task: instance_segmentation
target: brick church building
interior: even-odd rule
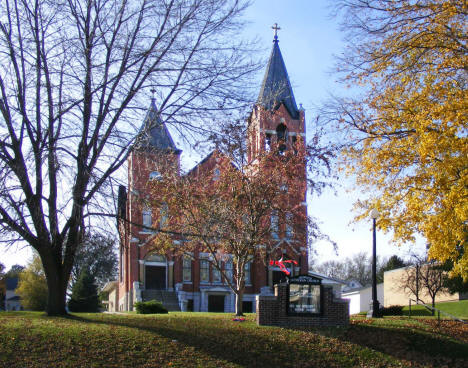
[[[181,150],[177,148],[166,126],[160,120],[153,100],[144,121],[140,135],[145,135],[145,139],[131,153],[128,160],[128,188],[121,187],[119,191],[119,221],[120,245],[119,278],[109,290],[110,310],[131,311],[136,301],[153,299],[162,300],[164,305],[170,310],[193,311],[235,312],[235,295],[223,282],[219,272],[208,262],[209,254],[201,252],[193,254],[193,258],[153,253],[148,241],[153,233],[143,226],[151,227],[154,219],[158,218],[163,221],[160,210],[145,207],[140,199],[145,195],[146,182],[159,178],[160,174],[156,169],[161,158],[172,163],[173,170],[179,170],[179,162]],[[300,136],[305,141],[305,118],[303,109],[297,107],[283,58],[275,35],[272,50],[260,90],[259,96],[248,121],[250,133],[248,137],[249,160],[254,160],[259,151],[269,149],[270,144],[281,139],[284,143],[284,149],[290,149]],[[267,288],[272,288],[284,275],[277,266],[268,266],[267,271],[264,262],[252,261],[246,268],[246,285],[243,301],[244,312],[255,311],[255,297]],[[279,228],[272,236],[281,249],[294,249],[285,255],[298,263],[290,270],[293,275],[308,274],[307,246],[305,238],[300,241],[292,241],[287,229]],[[215,155],[211,154],[194,168],[208,169],[216,174],[216,162]],[[306,175],[304,169],[304,176],[298,179],[304,182],[304,192],[298,203],[306,214]],[[224,269],[232,268],[232,263],[225,262]]]

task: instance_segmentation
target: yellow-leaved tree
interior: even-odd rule
[[[36,254],[34,254],[33,258],[29,265],[19,274],[19,281],[16,293],[21,297],[21,304],[26,310],[43,311],[46,309],[47,303],[47,284],[45,275],[40,257]]]
[[[430,246],[428,257],[442,261],[453,260],[452,275],[459,275],[468,280],[468,160],[468,61],[467,50],[468,6],[466,0],[341,0],[334,3],[338,15],[342,16],[344,29],[348,34],[346,51],[339,60],[339,69],[343,82],[352,87],[348,97],[336,98],[324,108],[323,117],[338,124],[339,129],[345,130],[347,140],[343,150],[343,162],[348,174],[355,176],[358,184],[369,196],[357,204],[358,219],[367,216],[370,209],[377,208],[381,214],[378,223],[381,230],[393,231],[395,243],[412,241],[417,233],[423,235]]]

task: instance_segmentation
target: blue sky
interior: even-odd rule
[[[256,0],[245,14],[250,24],[244,30],[240,30],[240,37],[248,37],[257,36],[264,47],[262,58],[267,59],[271,51],[273,36],[272,24],[277,23],[281,28],[278,34],[282,53],[293,88],[297,104],[302,103],[306,111],[306,119],[309,123],[314,120],[316,107],[325,101],[330,93],[338,94],[346,92],[335,81],[336,77],[333,73],[334,57],[342,52],[344,44],[342,40],[344,35],[340,31],[336,20],[331,18],[327,6],[334,0]],[[332,246],[322,241],[313,245],[319,262],[332,259],[343,258],[362,251],[371,253],[371,221],[349,225],[353,218],[352,203],[360,197],[361,193],[352,188],[352,179],[341,179],[335,196],[330,190],[318,198],[309,196],[308,201],[309,214],[318,219],[324,232],[338,243],[338,257],[334,252]],[[30,257],[30,251],[13,247],[7,252],[0,248],[0,260],[7,268],[16,263],[25,265]],[[410,247],[397,248],[389,243],[389,237],[379,233],[377,241],[377,253],[386,257],[395,254],[405,257]],[[416,247],[419,251],[425,247],[422,241]],[[258,83],[259,89],[263,74],[260,72]]]
[[[266,48],[265,57],[270,54],[273,35],[272,25],[277,22],[281,29],[278,34],[282,53],[293,88],[297,104],[302,103],[306,110],[306,122],[314,121],[317,107],[326,100],[330,94],[345,94],[343,87],[336,83],[336,76],[333,72],[334,68],[334,56],[344,52],[344,34],[340,31],[338,22],[330,16],[329,4],[333,4],[333,0],[296,0],[292,1],[276,0],[256,0],[247,13],[247,18],[251,23],[245,31],[245,35],[257,35]],[[325,242],[319,242],[313,245],[319,262],[332,259],[343,258],[362,251],[370,253],[372,248],[371,220],[357,224],[351,224],[353,218],[352,205],[362,194],[353,185],[352,179],[341,178],[336,189],[336,196],[332,191],[328,191],[318,198],[309,196],[308,201],[309,214],[317,218],[321,224],[322,230],[338,243],[338,257],[333,250],[333,247]],[[390,236],[378,233],[377,242],[377,253],[386,257],[396,254],[406,258],[410,246],[399,248],[389,243]],[[420,253],[424,248],[424,243],[420,241],[414,248]]]

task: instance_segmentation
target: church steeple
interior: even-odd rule
[[[144,148],[161,151],[172,152],[178,154],[182,152],[176,146],[166,126],[162,121],[156,107],[155,99],[152,97],[151,103],[137,138],[137,146],[140,148]]]
[[[262,106],[268,110],[275,110],[283,103],[293,119],[299,119],[299,111],[297,107],[292,89],[287,72],[278,43],[277,30],[281,29],[276,24],[272,27],[275,31],[275,34],[273,42],[273,47],[262,84],[257,102],[257,104]]]

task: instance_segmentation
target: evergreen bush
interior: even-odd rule
[[[86,268],[81,273],[77,281],[73,286],[71,298],[68,303],[69,310],[73,312],[98,312],[99,308],[99,300],[96,287],[94,278]]]
[[[162,303],[156,300],[150,300],[152,301],[143,302],[139,302],[135,303],[136,312],[139,314],[166,314],[169,312],[163,307]]]

